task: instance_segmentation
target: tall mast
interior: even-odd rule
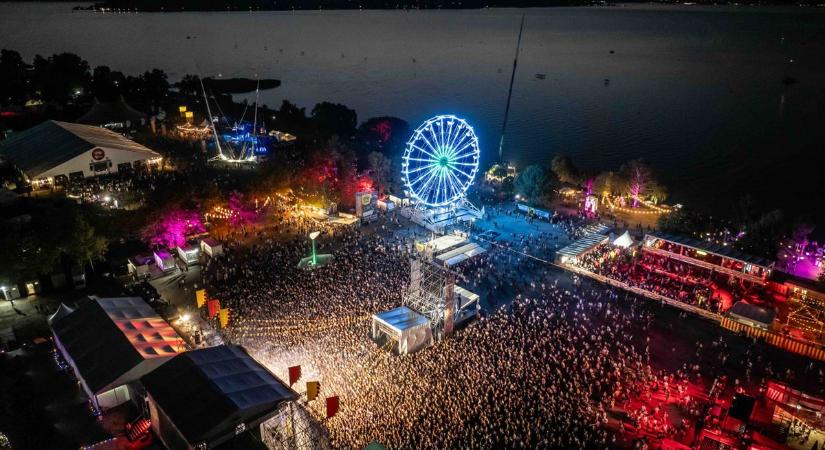
[[[258,79],[256,86],[256,98],[254,106],[254,116],[252,132],[252,138],[254,139],[252,142],[252,148],[250,158],[253,157],[257,146],[257,114],[259,94],[259,89],[260,79]]]
[[[211,114],[211,110],[208,103],[208,99],[206,95],[204,85],[201,77],[198,76],[202,91],[206,105],[207,111],[209,117],[209,121],[212,127],[213,134],[218,152],[218,157],[221,159],[225,159],[225,157],[220,146],[216,128],[215,129],[213,118]]]
[[[508,93],[506,107],[502,126],[499,149],[499,162],[503,162],[502,158],[503,152],[503,146],[506,128],[509,112],[513,88],[515,73],[516,75],[517,62],[520,48],[520,44],[522,37],[523,28],[525,20],[525,16],[523,13],[521,20],[516,49]]]

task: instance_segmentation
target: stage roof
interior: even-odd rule
[[[12,160],[14,164],[30,177],[35,178],[53,168],[97,147],[101,148],[127,151],[141,154],[148,158],[155,158],[161,155],[119,134],[101,127],[49,120],[27,130],[12,134],[8,139],[0,142],[0,154]]]
[[[423,325],[429,325],[429,320],[424,316],[405,306],[400,307],[373,315],[374,319],[384,323],[400,332]]]
[[[656,232],[648,232],[647,235],[670,242],[700,250],[743,262],[766,267],[772,266],[773,262],[767,259],[747,254],[729,247],[689,237],[674,235],[667,233],[655,231]]]
[[[228,434],[234,435],[236,425],[244,423],[249,429],[274,415],[282,402],[296,400],[299,396],[254,359],[242,348],[237,346],[221,345],[180,354],[162,366],[142,378],[142,382],[151,396],[190,444],[195,445],[201,442],[212,442]]]
[[[103,392],[124,375],[148,359],[171,357],[184,350],[185,344],[178,334],[144,301],[137,297],[120,298],[91,298],[72,312],[67,308],[52,317],[51,327],[55,335],[74,364],[89,389],[96,393]]]
[[[589,234],[575,241],[557,252],[560,255],[573,257],[577,257],[583,254],[599,244],[607,242],[609,238],[605,235],[601,234]]]
[[[449,234],[430,240],[426,244],[435,252],[439,252],[453,247],[462,243],[466,241],[466,239],[460,236]]]
[[[451,266],[477,255],[487,251],[477,243],[469,243],[463,246],[444,252],[436,257],[440,262]]]

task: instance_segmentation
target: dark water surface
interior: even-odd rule
[[[627,159],[644,157],[653,164],[672,193],[670,201],[688,204],[716,213],[727,213],[744,193],[750,193],[765,207],[781,207],[790,213],[810,212],[823,222],[825,132],[825,8],[670,7],[656,6],[459,11],[384,11],[132,14],[71,13],[70,4],[38,4],[0,3],[0,47],[17,49],[27,58],[62,51],[77,52],[94,66],[104,64],[130,74],[154,67],[166,70],[174,81],[185,73],[248,77],[256,75],[283,80],[282,87],[261,94],[264,103],[276,107],[285,98],[307,107],[324,100],[344,103],[358,112],[360,121],[375,115],[396,115],[415,125],[435,113],[463,114],[480,135],[483,155],[489,162],[495,158],[520,17],[527,14],[504,157],[520,165],[548,162],[556,152],[570,154],[578,164],[592,170],[616,168]],[[798,80],[792,84],[782,83],[787,76]]]

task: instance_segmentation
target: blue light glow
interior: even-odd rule
[[[411,195],[424,204],[432,207],[445,206],[462,198],[472,183],[478,169],[480,153],[478,139],[470,125],[464,120],[452,115],[440,115],[426,121],[416,129],[407,144],[402,163],[402,168],[405,184]]]

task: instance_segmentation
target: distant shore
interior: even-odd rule
[[[77,11],[174,12],[230,12],[253,11],[293,11],[348,10],[464,10],[499,8],[530,8],[588,6],[600,7],[627,4],[647,4],[652,3],[664,5],[683,6],[805,6],[810,7],[823,5],[812,1],[782,0],[741,2],[700,0],[694,1],[655,1],[651,2],[631,1],[616,2],[592,0],[516,0],[512,1],[450,0],[439,2],[432,0],[397,2],[386,0],[365,0],[361,2],[351,2],[347,0],[312,0],[306,1],[290,0],[280,1],[244,0],[231,0],[227,2],[212,0],[169,0],[161,3],[154,0],[106,0],[91,5],[73,7]]]

